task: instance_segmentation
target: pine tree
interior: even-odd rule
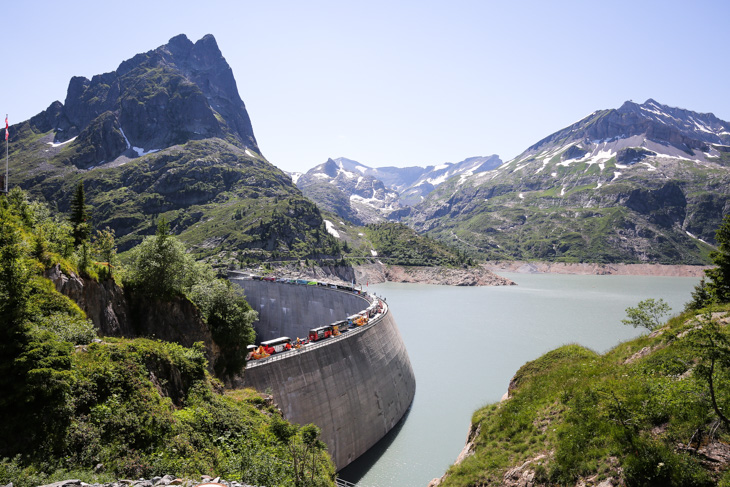
[[[74,246],[77,247],[84,241],[88,240],[91,233],[91,228],[88,221],[89,215],[85,202],[85,198],[83,182],[80,182],[77,187],[75,194],[71,202],[71,214],[69,219],[73,227]]]
[[[718,247],[716,251],[711,252],[710,256],[714,263],[717,267],[705,271],[706,275],[711,281],[708,285],[711,295],[717,302],[724,303],[730,302],[730,214],[726,214],[722,223],[716,232],[716,240]]]
[[[713,303],[726,303],[730,302],[730,214],[726,214],[716,233],[717,250],[710,253],[710,257],[716,266],[705,271],[707,281],[703,279],[692,294],[693,300],[686,305],[686,309],[700,309]]]

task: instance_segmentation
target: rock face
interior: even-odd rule
[[[464,286],[485,286],[516,285],[512,281],[496,274],[487,266],[468,268],[454,268],[435,266],[409,266],[387,265],[382,263],[361,264],[354,267],[342,266],[302,267],[298,265],[282,266],[276,268],[274,272],[277,276],[295,279],[307,279],[331,282],[349,285],[353,283],[361,286],[386,282],[396,282]],[[262,269],[252,269],[249,273],[258,275],[262,274]],[[234,278],[239,275],[239,271],[230,271],[229,277]],[[512,267],[503,269],[513,271]]]
[[[55,205],[59,211],[67,211],[77,183],[84,182],[87,203],[91,208],[92,226],[97,229],[108,227],[115,231],[120,252],[128,249],[153,232],[159,217],[165,217],[174,233],[200,258],[224,256],[228,261],[241,260],[243,255],[260,261],[275,252],[277,257],[335,255],[338,251],[325,228],[318,208],[303,196],[285,173],[267,162],[258,149],[246,108],[239,95],[233,74],[212,36],[206,36],[194,43],[181,34],[162,46],[122,62],[115,71],[87,78],[73,77],[69,83],[65,103],[54,102],[47,110],[13,127],[9,146],[12,183]]]
[[[57,291],[72,299],[83,310],[102,336],[126,336],[130,337],[135,335],[135,330],[132,324],[130,307],[122,289],[112,280],[108,280],[101,282],[83,279],[73,274],[69,276],[61,272],[60,266],[56,265],[50,270],[46,272],[46,277],[54,283]]]
[[[225,138],[231,137],[250,149],[258,151],[250,120],[238,92],[232,72],[222,55],[213,36],[207,35],[194,44],[182,34],[173,38],[165,45],[122,62],[116,71],[95,76],[91,80],[78,76],[71,79],[64,104],[53,103],[49,109],[30,120],[39,131],[55,130],[55,143],[69,142],[79,148],[78,153],[70,155],[68,162],[80,168],[87,168],[102,161],[109,162],[124,154],[131,157],[191,140],[215,137]]]
[[[489,286],[516,285],[512,281],[497,275],[485,267],[467,268],[462,268],[407,266],[372,264],[356,267],[357,283],[368,283],[393,282],[431,284],[461,286]]]
[[[60,267],[57,265],[45,274],[55,284],[56,290],[74,300],[92,322],[101,336],[123,337],[127,338],[142,337],[157,338],[166,341],[175,342],[190,348],[196,342],[203,342],[206,348],[211,372],[216,360],[220,355],[220,348],[213,339],[209,327],[203,320],[198,309],[188,299],[178,298],[164,302],[152,301],[128,295],[112,279],[101,282],[81,278],[73,274],[69,276],[61,272]]]
[[[312,169],[298,179],[297,184],[304,194],[314,200],[324,210],[336,213],[340,216],[360,225],[382,221],[391,213],[402,207],[398,202],[399,195],[396,191],[386,188],[383,182],[355,168],[348,167],[341,159],[337,161],[328,158],[328,161]]]

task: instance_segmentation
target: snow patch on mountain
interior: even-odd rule
[[[63,142],[47,142],[47,144],[54,148],[60,147],[70,143],[74,141],[77,137],[73,137]]]
[[[597,150],[599,151],[594,154],[587,154],[581,158],[569,159],[556,164],[558,165],[567,167],[574,163],[584,163],[589,165],[598,164],[602,171],[605,167],[605,162],[616,156],[616,152],[609,150],[602,149]]]
[[[329,233],[336,238],[340,239],[340,235],[339,233],[336,229],[334,225],[331,221],[325,219],[324,221],[326,228],[327,232]]]
[[[159,149],[151,149],[146,151],[142,148],[136,147],[133,146],[132,148],[140,157],[149,154],[154,153],[159,151]]]

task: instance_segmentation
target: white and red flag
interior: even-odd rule
[[[8,117],[6,113],[6,117],[5,121],[6,125],[5,132],[5,140],[7,141],[9,136],[9,132]]]

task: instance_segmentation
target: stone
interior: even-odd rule
[[[77,479],[72,479],[68,480],[65,480],[49,484],[46,484],[38,487],[66,487],[81,486],[81,480]]]
[[[165,475],[154,485],[159,485],[164,486],[169,485],[174,479],[175,481],[175,477],[171,475]]]

